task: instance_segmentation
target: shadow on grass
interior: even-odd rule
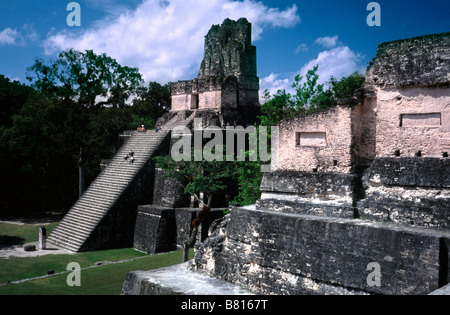
[[[23,245],[25,241],[25,239],[21,237],[16,236],[0,235],[0,248],[13,246],[16,245]]]

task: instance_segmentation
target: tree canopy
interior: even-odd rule
[[[355,91],[363,86],[365,82],[365,77],[356,72],[339,80],[333,77],[327,83],[318,84],[319,80],[318,72],[318,64],[309,70],[304,78],[299,75],[295,76],[292,86],[296,92],[292,95],[284,90],[278,90],[276,94],[272,95],[265,89],[263,97],[264,101],[261,106],[260,125],[269,127],[277,125],[281,120],[294,117],[318,110],[337,105],[338,99],[343,99],[352,97]]]
[[[28,68],[29,74],[27,78],[35,89],[41,93],[65,99],[70,99],[82,106],[89,108],[102,106],[123,107],[127,104],[127,100],[134,94],[143,83],[143,79],[137,68],[133,68],[122,66],[115,60],[105,54],[96,55],[91,49],[83,53],[69,48],[69,50],[61,52],[56,60],[50,61],[50,64],[46,64],[40,59],[36,59],[34,64]]]
[[[23,84],[0,75],[0,170],[3,180],[0,186],[1,194],[0,199],[2,212],[18,212],[65,211],[78,199],[78,188],[81,178],[87,184],[95,178],[100,170],[100,160],[113,157],[119,135],[123,130],[136,129],[137,125],[145,123],[148,128],[153,128],[157,118],[167,111],[170,103],[170,84],[162,85],[153,81],[145,86],[138,69],[122,66],[113,59],[104,54],[98,55],[91,51],[81,52],[69,50],[60,53],[57,59],[47,62],[37,59],[28,71],[30,85]],[[79,177],[81,166],[83,178]]]

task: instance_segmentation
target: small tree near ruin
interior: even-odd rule
[[[189,248],[193,247],[195,243],[199,227],[207,213],[211,210],[211,206],[214,198],[217,194],[225,190],[227,186],[225,180],[233,175],[233,171],[234,163],[230,162],[212,160],[204,158],[200,161],[195,161],[192,157],[191,161],[176,161],[170,156],[158,156],[153,159],[165,173],[163,176],[173,178],[183,187],[184,193],[189,194],[197,200],[202,209],[197,216],[191,223],[192,229],[189,237],[184,244],[183,249],[183,262],[187,261]],[[191,153],[193,157],[195,149],[193,149]],[[201,195],[205,196],[202,199]]]

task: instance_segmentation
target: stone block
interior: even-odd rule
[[[376,57],[372,60],[366,73],[366,77],[367,83],[377,85],[388,87],[396,87],[434,85],[448,83],[448,75],[450,68],[449,63],[445,61],[450,54],[450,33],[442,33],[383,43],[378,46]]]
[[[36,245],[25,245],[24,247],[24,251],[28,251],[26,252],[32,251],[36,251]]]
[[[154,205],[144,205],[138,207],[134,237],[134,248],[150,253],[155,253],[171,251],[176,249],[176,234],[177,236],[176,228],[175,213],[173,209],[161,207]]]
[[[450,159],[446,158],[411,158],[405,157],[403,158],[379,158],[374,160],[369,171],[369,181],[376,179],[380,184],[387,186],[404,186],[413,187],[436,188],[450,188]]]
[[[197,208],[176,208],[164,207],[156,205],[140,205],[138,209],[135,227],[134,238],[134,248],[149,253],[157,253],[171,251],[182,247],[190,235],[192,228],[191,222],[197,217],[198,213],[201,209]],[[213,221],[223,216],[223,209],[211,209],[211,212],[207,213],[200,227],[198,234],[198,241],[200,242],[207,238],[209,227]]]
[[[212,295],[249,295],[253,293],[243,288],[221,280],[197,273],[193,272],[189,269],[190,262],[186,263],[150,271],[138,271],[128,272],[125,279],[121,294],[124,295]]]
[[[450,237],[449,232],[407,227],[401,227],[391,224],[370,222],[361,220],[287,214],[268,211],[237,208],[232,211],[229,221],[224,230],[225,235],[220,252],[215,254],[214,264],[208,268],[206,263],[211,252],[207,247],[199,250],[197,270],[208,270],[210,274],[236,284],[245,284],[252,291],[263,294],[370,294],[405,295],[428,294],[442,286],[442,277],[448,276],[448,252],[443,255],[441,240]],[[372,270],[367,270],[371,263],[377,263],[380,268],[380,286],[373,285],[368,279]]]
[[[278,172],[265,173],[261,185],[262,196],[257,202],[257,208],[288,213],[306,214],[352,218],[355,216],[355,210],[353,206],[353,200],[359,188],[357,178],[354,174],[299,172],[285,171],[276,171]]]

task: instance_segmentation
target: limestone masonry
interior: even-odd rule
[[[172,111],[199,110],[215,110],[227,126],[237,122],[241,125],[246,125],[254,120],[259,106],[259,80],[256,67],[256,47],[251,44],[251,25],[244,17],[235,22],[227,18],[221,25],[213,25],[205,38],[205,45],[204,56],[197,78],[189,81],[179,81],[174,83],[172,91]]]
[[[208,280],[207,275],[228,292],[252,292],[258,294],[429,294],[437,290],[448,293],[450,229],[450,32],[380,44],[366,74],[366,85],[351,98],[339,101],[337,106],[280,122],[278,148],[272,148],[272,172],[265,173],[260,188],[262,195],[255,205],[231,207],[231,212],[224,216],[223,207],[227,208],[233,195],[232,188],[219,197],[200,228],[195,258],[187,265],[151,272],[139,271],[127,273],[122,294],[162,294],[204,293],[178,274],[192,272],[203,275],[186,279]],[[175,180],[161,177],[162,171],[152,160],[153,156],[170,154],[174,141],[171,132],[177,124],[193,130],[194,121],[202,127],[215,126],[225,132],[227,126],[249,126],[255,123],[259,108],[256,48],[251,45],[251,24],[244,18],[237,21],[227,19],[220,25],[214,25],[205,37],[205,52],[197,78],[175,83],[172,92],[172,109],[157,121],[158,131],[125,133],[118,153],[55,229],[48,241],[73,251],[130,246],[153,254],[180,248],[192,230],[191,223],[201,208],[188,198]],[[122,155],[130,150],[135,151],[135,164],[125,162]],[[176,287],[163,283],[165,279],[176,279]],[[235,290],[234,285],[244,288]]]
[[[448,266],[450,238],[450,112],[450,32],[381,44],[366,73],[366,86],[351,99],[339,101],[336,107],[283,121],[279,125],[279,145],[272,173],[265,173],[261,186],[262,196],[254,208],[236,208],[210,231],[210,237],[199,246],[193,265],[193,270],[211,275],[249,289],[258,294],[428,294],[448,284],[450,273]],[[379,285],[374,285],[369,279],[372,264],[380,267]]]

